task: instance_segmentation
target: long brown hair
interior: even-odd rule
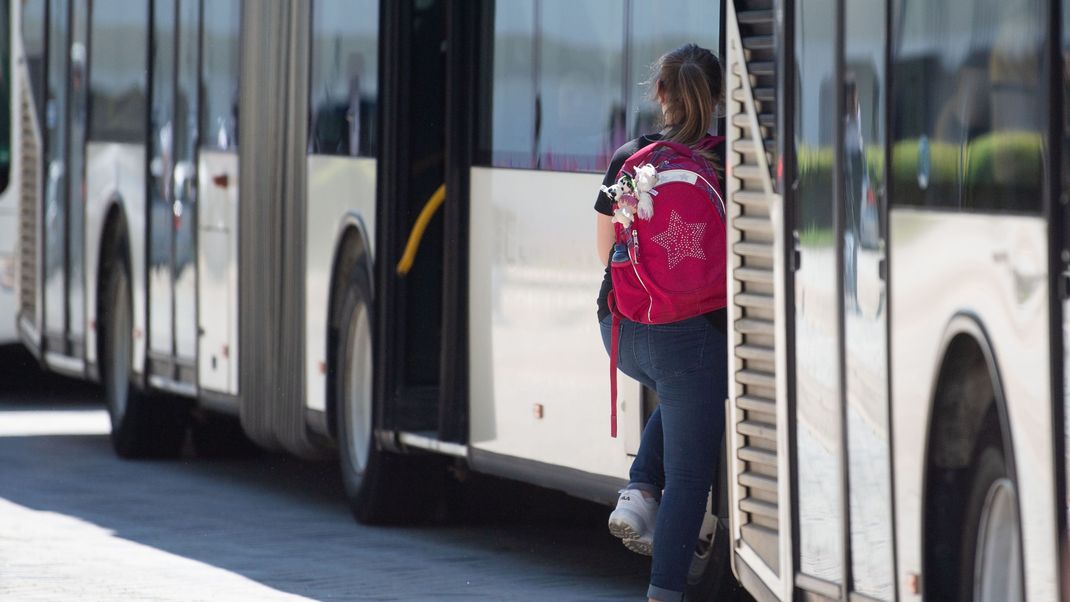
[[[653,99],[665,107],[664,125],[668,131],[664,139],[693,147],[701,141],[712,127],[717,107],[721,103],[723,94],[723,79],[720,61],[711,51],[693,44],[686,44],[660,57],[652,66],[651,94]],[[699,153],[710,161],[715,160],[712,152],[704,150]]]

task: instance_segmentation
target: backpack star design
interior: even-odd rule
[[[706,256],[701,244],[707,223],[686,223],[674,209],[671,213],[669,226],[664,232],[650,238],[656,243],[666,249],[669,270],[673,269],[684,259],[689,257],[706,261]]]

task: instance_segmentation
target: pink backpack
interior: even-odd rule
[[[725,206],[719,182],[712,165],[686,145],[669,142],[654,142],[628,158],[618,174],[617,184],[603,190],[614,202],[615,245],[610,262],[613,288],[607,301],[613,316],[611,352],[611,436],[616,437],[616,389],[617,353],[620,317],[646,324],[664,324],[695,317],[726,306],[726,255]],[[709,136],[697,146],[698,150],[715,148],[724,138]]]

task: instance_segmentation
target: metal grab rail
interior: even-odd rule
[[[405,276],[411,269],[421,241],[428,224],[445,199],[446,186],[442,184],[431,196],[421,211],[411,231],[402,257],[396,267],[396,273],[401,276]]]

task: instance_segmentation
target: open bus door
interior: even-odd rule
[[[759,599],[794,600],[796,589],[831,599],[894,599],[896,595],[892,527],[887,368],[885,128],[887,7],[883,0],[847,3],[840,0],[785,2],[738,0],[727,6],[726,80],[728,93],[729,190],[732,299],[728,309],[737,334],[731,360],[735,386],[730,388],[728,431],[733,562],[738,579]]]
[[[376,229],[375,326],[375,401],[380,405],[378,430],[399,434],[407,443],[445,451],[461,449],[436,443],[461,444],[467,443],[467,327],[466,282],[468,181],[473,137],[471,124],[474,108],[478,38],[475,34],[482,2],[410,1],[382,3],[381,38],[393,41],[382,48],[383,90],[380,119],[382,126]]]

